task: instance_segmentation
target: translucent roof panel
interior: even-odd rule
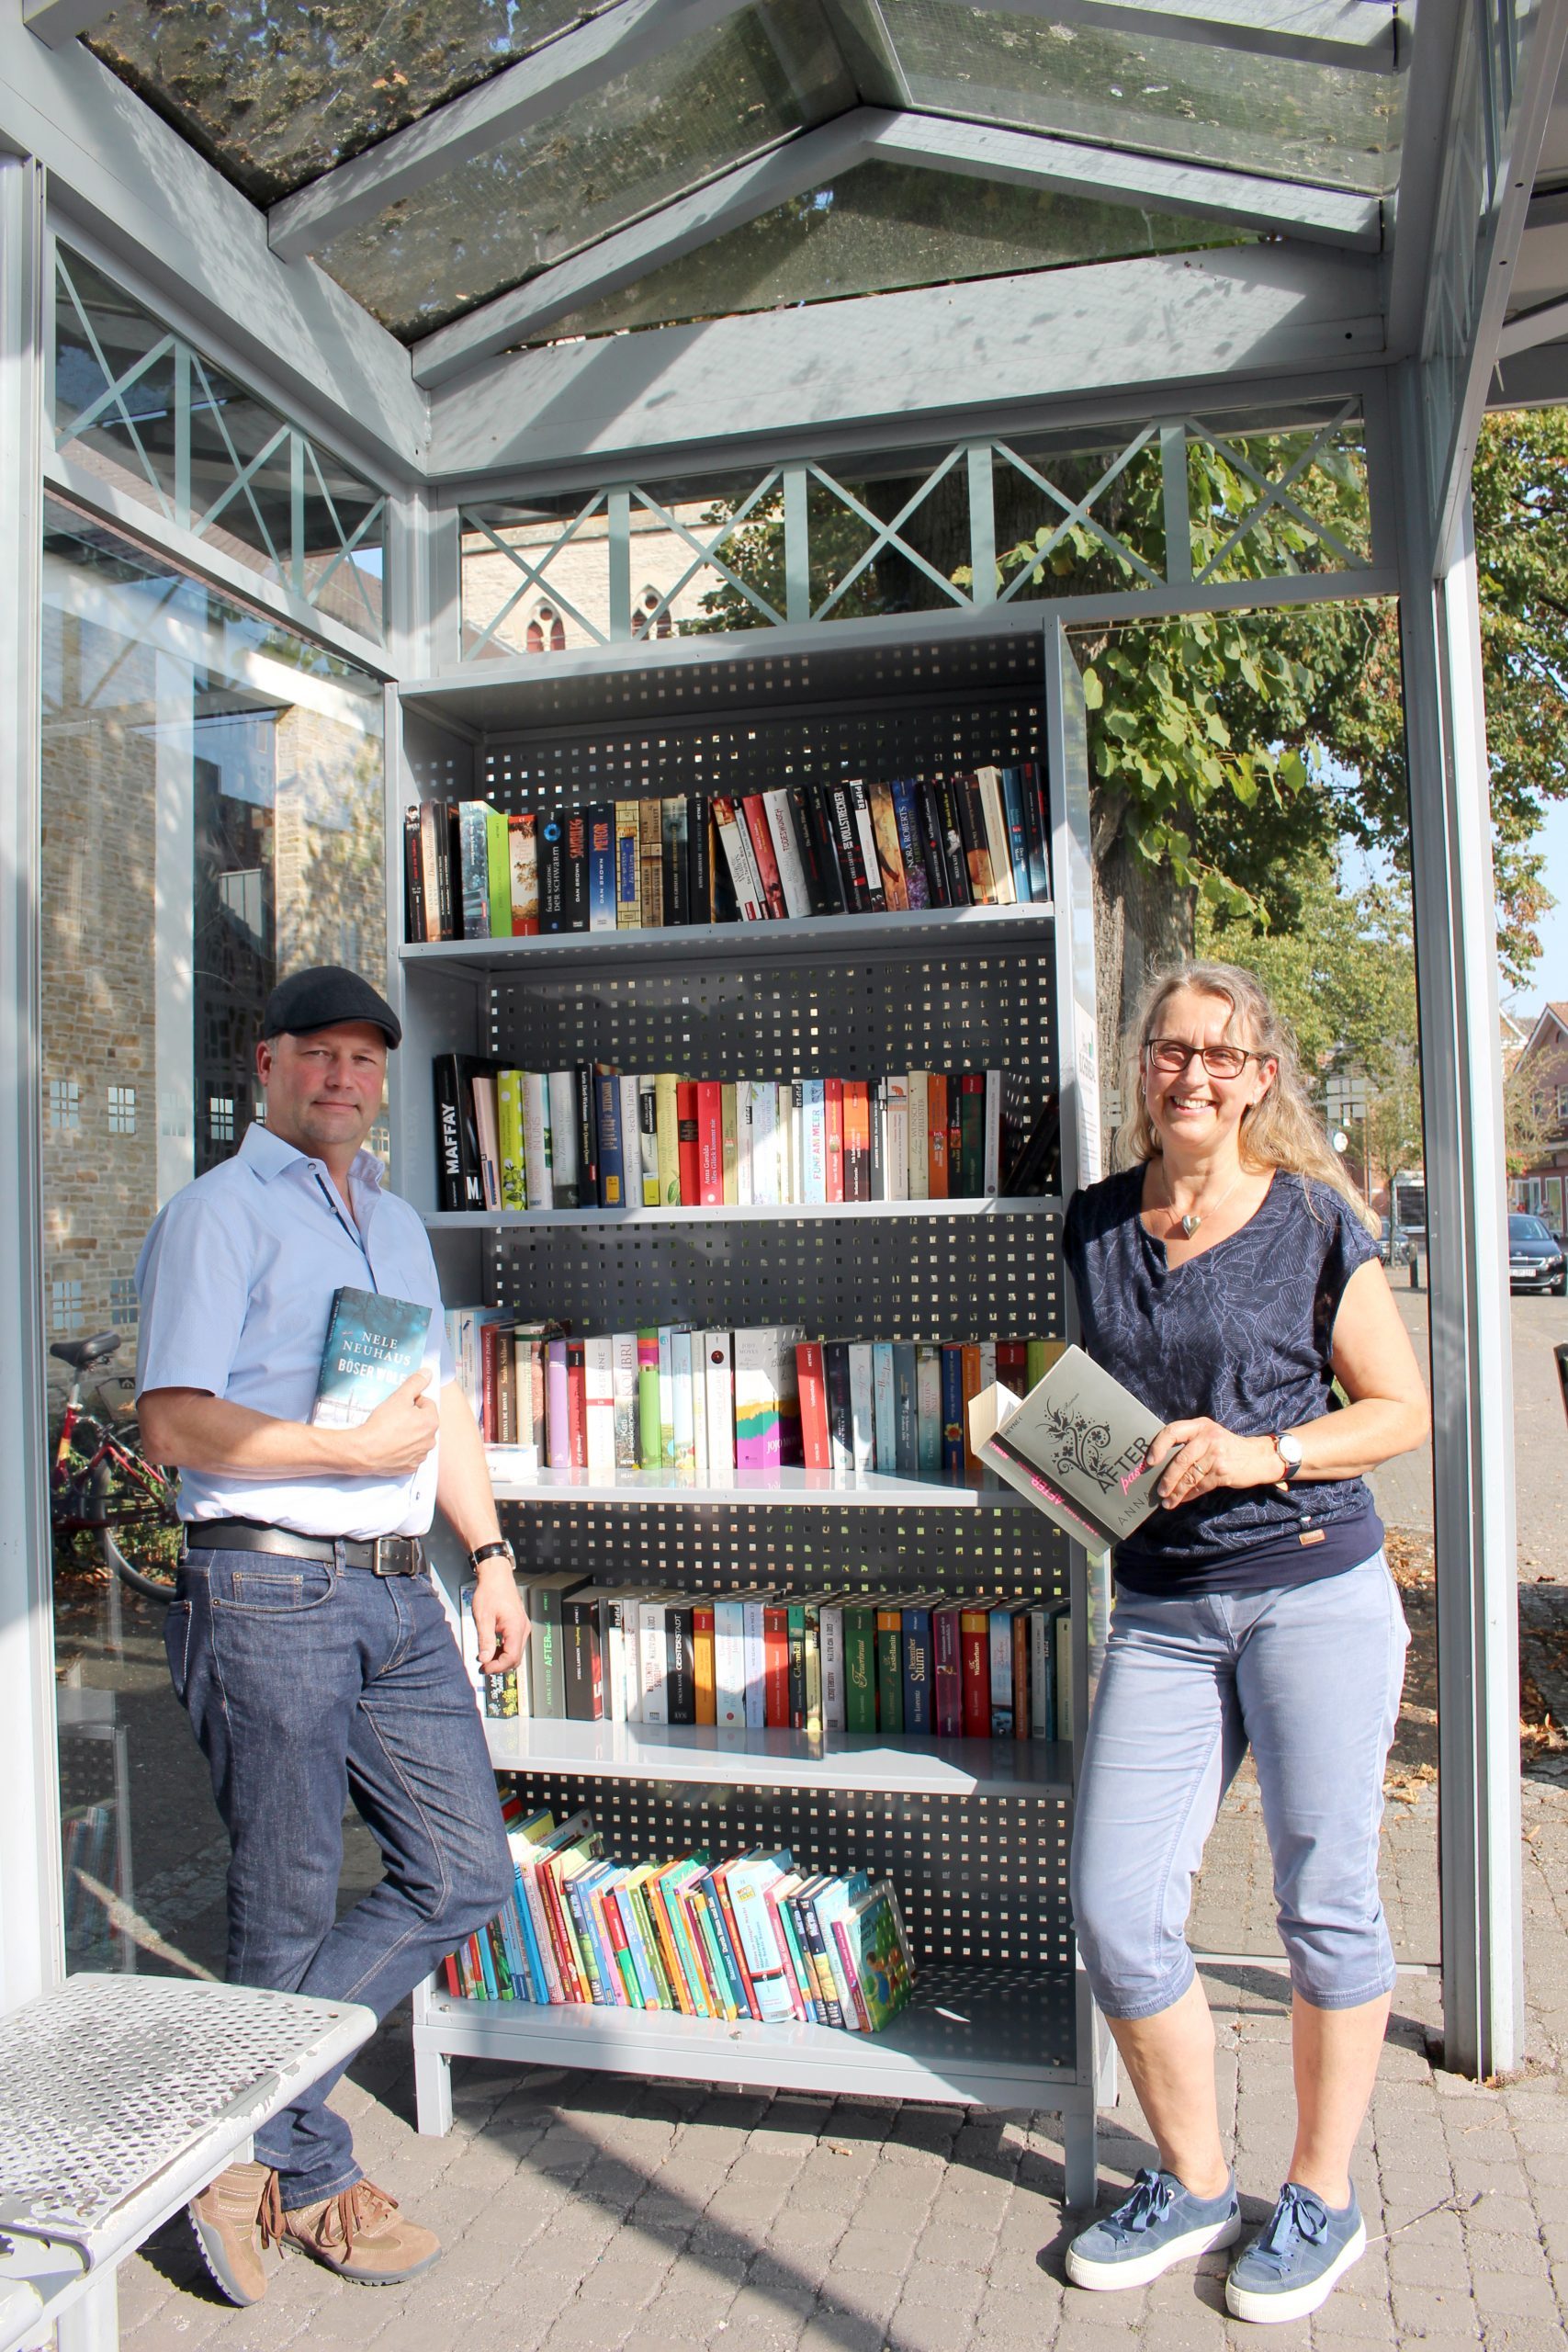
[[[1395,184],[1405,83],[1403,74],[1248,53],[1224,46],[1224,25],[1214,26],[1214,45],[1130,28],[1127,32],[967,7],[953,0],[842,0],[863,42],[873,44],[879,17],[914,108],[1364,193],[1381,195]]]
[[[1250,240],[1248,234],[1194,219],[874,161],[718,237],[691,255],[653,271],[637,284],[552,324],[534,339],[542,342],[879,291]]]
[[[221,0],[221,6],[190,6],[190,0],[127,0],[88,36],[90,47],[255,201],[268,204],[499,70],[610,3],[596,0]]]
[[[487,299],[795,132],[846,109],[856,96],[815,0],[771,0],[687,40],[570,107],[524,138],[462,165],[323,247],[316,259],[351,295],[405,340],[422,336]]]

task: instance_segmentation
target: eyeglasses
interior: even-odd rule
[[[1192,1046],[1173,1037],[1156,1037],[1145,1041],[1143,1050],[1149,1063],[1163,1074],[1183,1075],[1193,1058],[1200,1058],[1208,1076],[1228,1081],[1240,1077],[1248,1059],[1271,1060],[1274,1057],[1224,1044],[1205,1046]]]

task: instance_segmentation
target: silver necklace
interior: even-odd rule
[[[1184,1238],[1192,1238],[1205,1219],[1217,1214],[1224,1206],[1241,1182],[1245,1170],[1238,1170],[1238,1173],[1219,1201],[1201,1212],[1181,1213],[1177,1209],[1168,1172],[1162,1164],[1161,1174],[1168,1197],[1168,1206],[1171,1215],[1179,1220]]]

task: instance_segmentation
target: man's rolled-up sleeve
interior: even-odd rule
[[[192,1190],[175,1196],[154,1223],[139,1258],[135,1276],[140,1303],[136,1395],[161,1388],[187,1388],[224,1396],[244,1324],[251,1287],[249,1249],[218,1203],[203,1202]]]

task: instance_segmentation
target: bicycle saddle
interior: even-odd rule
[[[51,1343],[50,1353],[77,1371],[84,1371],[93,1364],[112,1356],[121,1345],[121,1334],[107,1330],[83,1340]]]

